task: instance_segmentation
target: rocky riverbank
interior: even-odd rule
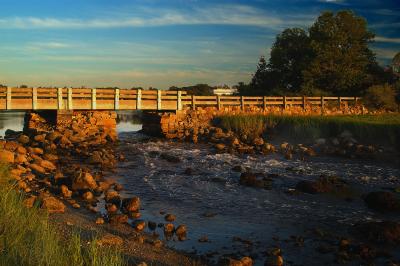
[[[57,224],[67,231],[78,228],[88,234],[98,232],[102,237],[98,243],[105,245],[114,245],[120,247],[126,255],[131,257],[131,264],[136,265],[143,261],[157,265],[202,265],[190,257],[167,249],[158,234],[162,233],[166,239],[179,242],[191,235],[191,228],[180,222],[180,216],[175,213],[163,212],[160,220],[142,218],[142,196],[123,196],[124,186],[110,178],[119,164],[128,164],[123,147],[116,149],[119,145],[113,125],[109,123],[110,114],[76,114],[53,129],[41,118],[32,113],[24,133],[9,131],[5,141],[0,142],[1,148],[0,157],[13,165],[11,172],[19,187],[25,194],[27,207],[37,205],[49,211]],[[400,244],[400,227],[398,217],[400,203],[397,187],[374,189],[362,195],[352,193],[353,184],[340,176],[323,174],[313,179],[304,179],[285,187],[283,193],[294,199],[305,193],[317,201],[328,195],[338,195],[348,202],[362,200],[366,207],[379,214],[383,212],[382,221],[361,221],[349,227],[350,235],[337,235],[317,228],[313,233],[320,242],[317,248],[319,253],[334,256],[337,263],[370,262],[384,258],[393,265],[398,262],[392,252]],[[381,152],[379,147],[366,148],[370,145],[360,145],[349,132],[344,132],[335,138],[317,139],[314,144],[304,145],[268,142],[263,136],[252,137],[236,134],[211,124],[205,120],[201,127],[197,131],[191,131],[189,126],[174,137],[180,140],[209,143],[212,148],[212,157],[227,154],[234,156],[271,156],[288,161],[309,161],[317,155],[332,154],[349,157],[372,158]],[[237,182],[239,186],[269,193],[279,192],[276,184],[285,180],[285,176],[273,172],[259,171],[237,163],[231,170],[239,175]],[[262,261],[266,265],[295,265],[295,260],[287,260],[285,247],[278,244],[274,247],[264,247],[263,255],[250,253],[224,254],[218,262],[222,265],[252,265],[253,260]],[[182,165],[184,160],[166,148],[158,152],[150,151],[149,157],[156,157],[170,165]],[[250,251],[258,243],[235,236],[234,241],[247,246]],[[301,247],[311,240],[295,235],[289,242]],[[183,174],[189,179],[201,169],[183,166]],[[209,243],[209,238],[205,236],[198,239],[198,243]],[[126,150],[132,157],[138,151],[129,151],[133,147],[127,146]],[[302,170],[287,168],[288,173]],[[336,149],[334,153],[326,152],[331,148]],[[224,181],[214,177],[213,182]],[[247,216],[250,221],[255,216]],[[210,260],[207,264],[216,263]],[[203,256],[205,262],[208,256]]]
[[[27,114],[24,132],[6,131],[5,140],[0,140],[0,160],[9,163],[11,167],[10,174],[26,198],[24,202],[28,209],[36,206],[46,210],[60,227],[60,231],[70,231],[71,226],[75,225],[90,231],[101,232],[100,245],[107,245],[118,246],[128,258],[129,265],[135,265],[142,261],[155,262],[159,265],[176,265],[177,261],[182,261],[182,265],[192,265],[192,260],[187,256],[170,250],[163,247],[163,243],[156,234],[150,235],[141,233],[144,228],[157,226],[164,227],[164,231],[171,236],[176,235],[180,240],[184,240],[187,233],[185,225],[180,225],[175,228],[169,219],[165,224],[141,220],[140,210],[141,206],[139,197],[123,198],[119,192],[125,188],[110,178],[117,163],[124,160],[123,154],[114,152],[118,142],[115,126],[115,114],[107,112],[79,112],[58,121],[56,125],[52,125],[42,117],[35,113]]]

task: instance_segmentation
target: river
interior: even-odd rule
[[[342,237],[348,237],[350,227],[355,223],[361,221],[386,219],[399,220],[399,216],[379,214],[368,209],[360,196],[369,191],[400,187],[400,169],[395,166],[372,161],[343,159],[319,156],[302,160],[285,160],[281,154],[267,155],[245,155],[217,154],[209,144],[194,144],[166,141],[154,141],[137,132],[142,125],[129,122],[126,115],[117,125],[121,144],[116,148],[124,153],[127,161],[118,163],[116,171],[111,177],[117,179],[124,187],[123,193],[127,196],[135,195],[140,197],[143,209],[141,219],[163,223],[164,212],[174,214],[177,218],[175,225],[184,224],[188,226],[188,237],[187,241],[169,240],[166,245],[176,249],[194,253],[216,260],[223,254],[255,257],[256,265],[263,265],[266,251],[273,247],[281,247],[286,265],[312,265],[333,264],[334,254],[322,254],[316,251],[319,246],[327,244],[334,245]],[[323,174],[339,176],[350,185],[351,191],[343,195],[323,195],[295,194],[289,193],[299,180],[311,180]],[[231,169],[238,165],[264,174],[275,174],[270,190],[247,187],[239,185],[239,173]],[[0,113],[1,135],[8,128],[15,130],[22,130],[23,113]],[[179,162],[170,162],[159,156],[166,152],[172,156],[179,158]],[[321,232],[333,235],[329,238],[320,237]],[[198,239],[207,237],[208,242],[199,242]],[[394,252],[400,260],[399,250]],[[356,262],[347,265],[360,265]],[[162,234],[162,230],[158,228],[158,233]]]

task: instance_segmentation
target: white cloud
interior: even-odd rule
[[[77,29],[100,28],[146,27],[178,25],[230,25],[251,26],[278,29],[283,27],[295,25],[299,26],[311,23],[314,16],[300,16],[287,14],[285,20],[283,20],[275,14],[269,13],[265,10],[255,8],[250,6],[242,5],[218,5],[202,8],[198,8],[185,12],[168,9],[162,9],[145,11],[135,15],[122,15],[113,14],[114,18],[72,19],[68,18],[32,17],[13,17],[0,19],[0,28],[32,29],[32,28],[55,29]]]
[[[380,36],[376,36],[375,39],[376,42],[392,43],[395,43],[400,44],[400,38],[392,38]]]
[[[28,44],[26,48],[30,49],[31,50],[41,50],[46,49],[44,50],[53,49],[61,49],[70,48],[74,46],[72,45],[67,43],[50,41],[45,41],[41,42],[33,42]]]

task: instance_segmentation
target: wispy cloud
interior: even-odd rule
[[[375,39],[376,42],[392,43],[400,44],[400,38],[392,38],[380,36],[376,36]]]
[[[0,19],[0,28],[30,29],[34,28],[55,29],[79,29],[102,28],[146,27],[181,25],[230,25],[249,26],[269,28],[278,28],[290,25],[303,25],[311,23],[314,16],[285,15],[286,19],[282,20],[280,16],[254,7],[243,5],[218,5],[199,8],[195,8],[189,12],[184,12],[176,10],[165,9],[153,10],[151,13],[137,14],[130,16],[115,16],[115,18],[74,19],[68,18],[34,17],[13,17]]]
[[[59,42],[51,41],[44,41],[42,42],[33,42],[28,44],[26,48],[31,50],[54,49],[61,49],[70,48],[74,46],[68,43]]]

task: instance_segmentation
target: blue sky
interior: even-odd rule
[[[288,27],[299,27],[308,28],[322,11],[329,10],[351,9],[368,19],[370,29],[376,34],[376,41],[372,46],[381,64],[387,64],[400,49],[400,1],[358,0],[292,0],[280,1],[276,0],[220,1],[186,0],[111,0],[0,0],[0,83],[12,86],[23,84],[35,86],[109,86],[130,87],[135,86],[165,88],[174,85],[182,86],[198,83],[207,83],[211,85],[225,84],[232,85],[240,81],[248,82],[255,71],[258,59],[262,55],[268,56],[272,44],[277,33]]]

